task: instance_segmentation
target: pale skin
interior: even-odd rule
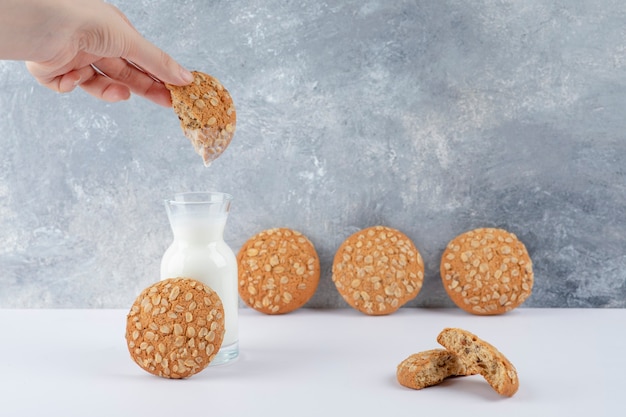
[[[194,80],[192,74],[176,62],[167,54],[144,38],[132,25],[119,9],[100,0],[0,0],[0,59],[25,61],[28,70],[39,83],[59,93],[67,93],[79,87],[94,96],[108,102],[127,100],[134,93],[163,106],[171,106],[170,95],[162,82],[183,86]]]

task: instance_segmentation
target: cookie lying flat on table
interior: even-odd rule
[[[350,306],[368,315],[384,315],[392,313],[416,296],[423,286],[424,266],[420,253],[410,239],[398,230],[382,226],[374,226],[355,233],[345,240],[336,252],[332,268],[332,279],[339,293]]]
[[[444,288],[454,303],[467,312],[479,315],[490,315],[501,314],[519,306],[530,296],[534,280],[531,260],[525,246],[514,234],[502,229],[488,228],[481,228],[466,232],[454,238],[447,246],[442,256],[440,272]]]
[[[506,357],[493,346],[475,335],[465,330],[456,328],[446,328],[437,336],[437,341],[449,351],[456,355],[458,359],[466,368],[468,372],[479,373],[484,377],[494,390],[504,396],[512,396],[517,392],[519,385],[519,381],[516,369]]]
[[[165,84],[171,95],[173,109],[178,116],[183,131],[207,166],[214,160],[221,155],[230,143],[235,131],[236,123],[236,113],[232,98],[229,93],[218,80],[211,76],[197,71],[192,71],[195,80],[187,86],[177,86],[169,84]]]
[[[266,314],[282,314],[290,312],[304,305],[313,295],[318,285],[320,276],[320,268],[318,255],[312,243],[300,232],[287,228],[275,228],[263,231],[253,236],[242,246],[237,255],[239,292],[241,298],[249,307]]]
[[[456,355],[444,349],[434,349],[410,355],[398,365],[396,374],[398,382],[403,386],[417,390],[441,383],[447,378],[457,376],[471,375],[478,372],[469,372],[464,364],[458,359]]]
[[[204,284],[190,278],[172,278],[160,281],[148,287],[136,298],[127,317],[126,336],[127,345],[132,358],[141,368],[150,373],[161,377],[177,379],[191,376],[206,368],[220,349],[225,331],[223,305],[217,293]]]

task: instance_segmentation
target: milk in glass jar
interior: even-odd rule
[[[160,279],[180,277],[193,278],[206,284],[218,294],[223,304],[225,317],[225,336],[220,350],[210,365],[217,365],[231,362],[238,357],[238,308],[237,263],[235,255],[224,240],[223,235],[232,199],[232,195],[216,192],[192,192],[176,194],[173,199],[166,201],[166,210],[173,234],[173,241],[162,257]]]

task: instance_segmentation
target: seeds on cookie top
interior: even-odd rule
[[[195,280],[187,278],[177,278],[160,281],[146,288],[137,298],[133,304],[127,317],[126,338],[129,351],[136,363],[149,373],[168,378],[185,378],[201,371],[207,367],[219,350],[224,336],[224,312],[220,298],[211,288]]]
[[[282,314],[290,312],[304,305],[313,295],[318,285],[320,273],[318,256],[312,243],[300,232],[287,228],[274,228],[261,231],[246,241],[237,255],[238,265],[239,294],[244,302],[255,310],[268,314]]]
[[[335,255],[332,271],[332,279],[339,293],[350,306],[366,314],[381,315],[392,313],[419,293],[423,280],[424,265],[418,250],[408,237],[398,230],[382,226],[374,226],[355,233],[344,241]]]
[[[514,234],[502,229],[488,228],[479,228],[459,235],[448,244],[442,256],[440,269],[444,287],[451,298],[458,306],[469,312],[482,315],[491,314],[499,314],[514,309],[525,301],[531,293],[533,282],[532,262],[524,245]]]

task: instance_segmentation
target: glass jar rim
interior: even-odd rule
[[[195,191],[193,192],[182,192],[174,194],[174,198],[165,200],[167,204],[178,205],[202,204],[217,203],[223,203],[233,201],[233,196],[227,193],[211,191]]]

